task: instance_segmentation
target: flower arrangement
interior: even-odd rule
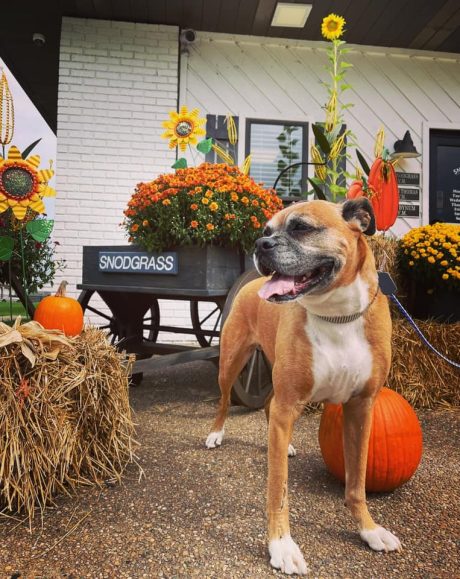
[[[406,274],[417,283],[426,288],[427,293],[430,294],[441,288],[446,288],[456,291],[460,291],[460,225],[441,223],[414,228],[400,239],[399,260],[399,266],[402,273]]]
[[[253,248],[254,242],[260,235],[260,230],[264,223],[282,208],[282,202],[274,192],[266,190],[237,167],[226,164],[203,163],[199,166],[179,169],[174,174],[163,174],[151,182],[139,184],[128,204],[123,225],[129,235],[129,240],[150,251],[154,250],[159,251],[182,245],[203,245],[209,243],[220,246],[240,248],[248,254]]]
[[[56,191],[48,184],[54,175],[51,160],[48,168],[40,169],[41,159],[39,155],[31,153],[41,139],[36,140],[21,152],[12,142],[14,131],[14,105],[5,72],[0,79],[0,143],[2,147],[0,158],[0,282],[11,284],[12,274],[21,281],[25,293],[34,292],[53,280],[56,271],[64,267],[64,261],[54,259],[55,247],[57,243],[50,242],[49,238],[55,221],[46,218],[45,198],[55,197]]]

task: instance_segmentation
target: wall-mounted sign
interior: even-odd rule
[[[176,252],[150,253],[146,252],[100,251],[98,258],[98,270],[105,273],[126,273],[149,274],[178,274],[178,258]]]
[[[420,206],[417,204],[404,203],[400,203],[399,206],[398,216],[401,217],[419,217],[420,215]]]
[[[399,195],[400,201],[420,201],[420,189],[418,188],[401,188],[400,186],[399,191]]]
[[[421,174],[417,173],[396,172],[397,180],[399,185],[410,185],[419,186],[420,184],[420,175]]]
[[[451,208],[451,213],[454,217],[455,223],[460,223],[460,189],[452,189],[449,196],[449,201]]]

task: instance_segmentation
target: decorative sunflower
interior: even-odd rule
[[[53,197],[57,194],[54,189],[48,186],[48,182],[55,173],[50,169],[38,170],[40,163],[40,155],[29,156],[25,161],[17,147],[13,145],[9,148],[7,160],[0,157],[0,213],[6,212],[10,207],[15,218],[21,221],[25,219],[28,209],[38,213],[45,213],[45,206],[42,197]]]
[[[197,144],[197,136],[201,135],[205,135],[205,131],[202,125],[207,121],[199,116],[199,110],[195,108],[189,112],[187,106],[183,105],[178,113],[174,111],[169,112],[170,120],[162,122],[163,127],[167,129],[162,135],[162,138],[169,139],[169,148],[172,149],[179,146],[181,151],[184,152],[188,144]]]
[[[345,18],[332,13],[323,19],[321,28],[322,36],[328,40],[334,40],[340,38],[344,31],[345,22]]]

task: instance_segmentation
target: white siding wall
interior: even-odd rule
[[[176,27],[68,18],[63,18],[60,55],[57,146],[57,190],[54,237],[61,243],[59,255],[67,260],[66,277],[73,287],[81,280],[82,245],[126,243],[126,237],[119,225],[123,218],[123,211],[136,184],[143,180],[149,180],[170,167],[175,157],[160,137],[162,132],[161,121],[170,109],[176,109],[178,84],[178,32]]]
[[[244,154],[244,117],[315,122],[325,121],[323,107],[327,100],[326,88],[319,82],[328,80],[325,68],[327,64],[326,43],[318,42],[314,43],[218,34],[199,32],[196,43],[191,46],[186,73],[181,79],[181,100],[190,106],[198,106],[203,113],[218,114],[232,113],[240,117],[240,160]],[[392,151],[395,140],[401,139],[409,128],[417,150],[422,153],[425,145],[425,157],[424,170],[428,165],[428,155],[423,138],[427,139],[427,126],[460,129],[460,60],[458,56],[396,49],[350,46],[352,50],[345,58],[355,66],[347,72],[347,80],[354,88],[345,93],[345,101],[355,103],[345,117],[346,124],[355,134],[361,150],[371,160],[375,136],[380,126],[384,126],[386,133],[386,144]],[[422,179],[422,158],[401,161],[399,170],[421,173],[423,194],[426,200],[428,195],[427,171]],[[420,223],[419,218],[397,220],[393,233],[401,234]],[[310,144],[313,137],[310,129]]]

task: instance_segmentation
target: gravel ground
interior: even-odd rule
[[[77,496],[59,498],[57,506],[47,510],[42,526],[37,520],[33,532],[15,520],[0,517],[0,577],[135,578],[231,578],[260,579],[282,575],[270,569],[265,543],[266,427],[264,411],[252,412],[236,407],[232,408],[222,449],[205,451],[204,442],[214,414],[218,393],[215,368],[211,363],[199,362],[147,375],[141,386],[131,389],[132,401],[138,424],[139,460],[146,476],[139,482],[137,468],[130,467],[122,485],[107,484],[102,488],[84,488]],[[419,416],[423,425],[425,447],[422,463],[413,480],[393,493],[369,496],[370,509],[376,519],[400,537],[404,547],[402,553],[382,554],[373,552],[361,542],[343,502],[343,488],[325,471],[317,442],[319,414],[303,417],[298,423],[294,438],[298,453],[290,462],[290,489],[292,533],[302,550],[310,567],[310,577],[333,578],[459,578],[460,496],[460,414],[452,412],[421,412]]]

